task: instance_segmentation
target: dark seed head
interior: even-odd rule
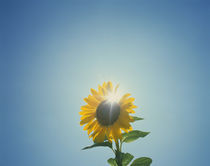
[[[106,100],[102,102],[101,102],[97,108],[96,113],[96,117],[99,123],[104,126],[108,126],[113,124],[118,118],[120,114],[120,105],[116,102],[109,102]]]

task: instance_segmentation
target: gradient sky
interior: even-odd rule
[[[1,1],[1,72],[1,90],[3,95],[1,109],[1,166],[68,166],[72,165],[103,166],[107,165],[106,160],[114,155],[107,148],[97,148],[86,151],[80,149],[93,143],[79,125],[80,117],[78,113],[81,105],[85,104],[83,98],[89,95],[91,88],[97,88],[97,85],[109,80],[120,84],[120,89],[124,92],[130,92],[136,99],[136,103],[139,107],[136,114],[146,119],[135,124],[133,128],[145,131],[151,131],[150,135],[133,143],[124,145],[123,151],[132,153],[136,157],[147,156],[153,158],[153,166],[207,166],[209,162],[210,146],[209,80],[210,62],[209,64],[210,5],[209,1],[189,0],[163,1],[151,0],[122,0],[90,1],[86,0],[70,1]]]

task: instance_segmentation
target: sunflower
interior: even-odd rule
[[[117,92],[119,85],[114,88],[111,81],[107,82],[104,82],[102,86],[98,85],[98,91],[91,89],[92,96],[91,94],[86,98],[83,99],[87,104],[81,107],[81,111],[80,113],[81,117],[80,126],[85,125],[83,130],[87,130],[89,137],[93,139],[94,142],[103,142],[106,138],[111,143],[113,139],[116,142],[122,138],[122,131],[127,132],[132,130],[130,123],[134,121],[130,113],[136,113],[133,109],[137,107],[133,103],[136,98],[130,97],[132,94],[126,93],[121,98]]]

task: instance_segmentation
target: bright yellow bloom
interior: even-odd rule
[[[91,89],[91,95],[84,99],[87,105],[81,107],[80,115],[82,115],[80,125],[85,125],[83,130],[87,130],[89,137],[93,139],[93,141],[98,142],[103,142],[106,137],[110,142],[114,139],[116,143],[118,140],[122,138],[122,131],[127,132],[132,130],[130,123],[134,121],[132,117],[128,113],[136,113],[133,109],[137,107],[132,102],[136,99],[129,96],[132,95],[128,93],[119,98],[117,91],[119,84],[114,89],[110,80],[108,83],[104,82],[102,86],[98,85],[98,91]]]

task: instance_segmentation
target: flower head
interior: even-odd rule
[[[113,140],[117,141],[117,140],[122,138],[122,131],[127,132],[133,129],[132,128],[129,122],[133,122],[133,118],[128,114],[136,112],[133,109],[137,107],[133,103],[136,98],[130,97],[129,92],[122,96],[119,95],[117,91],[119,84],[114,88],[111,81],[108,82],[104,82],[102,86],[98,85],[98,91],[91,89],[91,95],[84,99],[87,104],[81,107],[81,113],[80,111],[81,118],[80,125],[85,125],[84,130],[87,130],[89,137],[93,139],[93,141],[98,142],[103,142],[107,138],[110,142]]]

